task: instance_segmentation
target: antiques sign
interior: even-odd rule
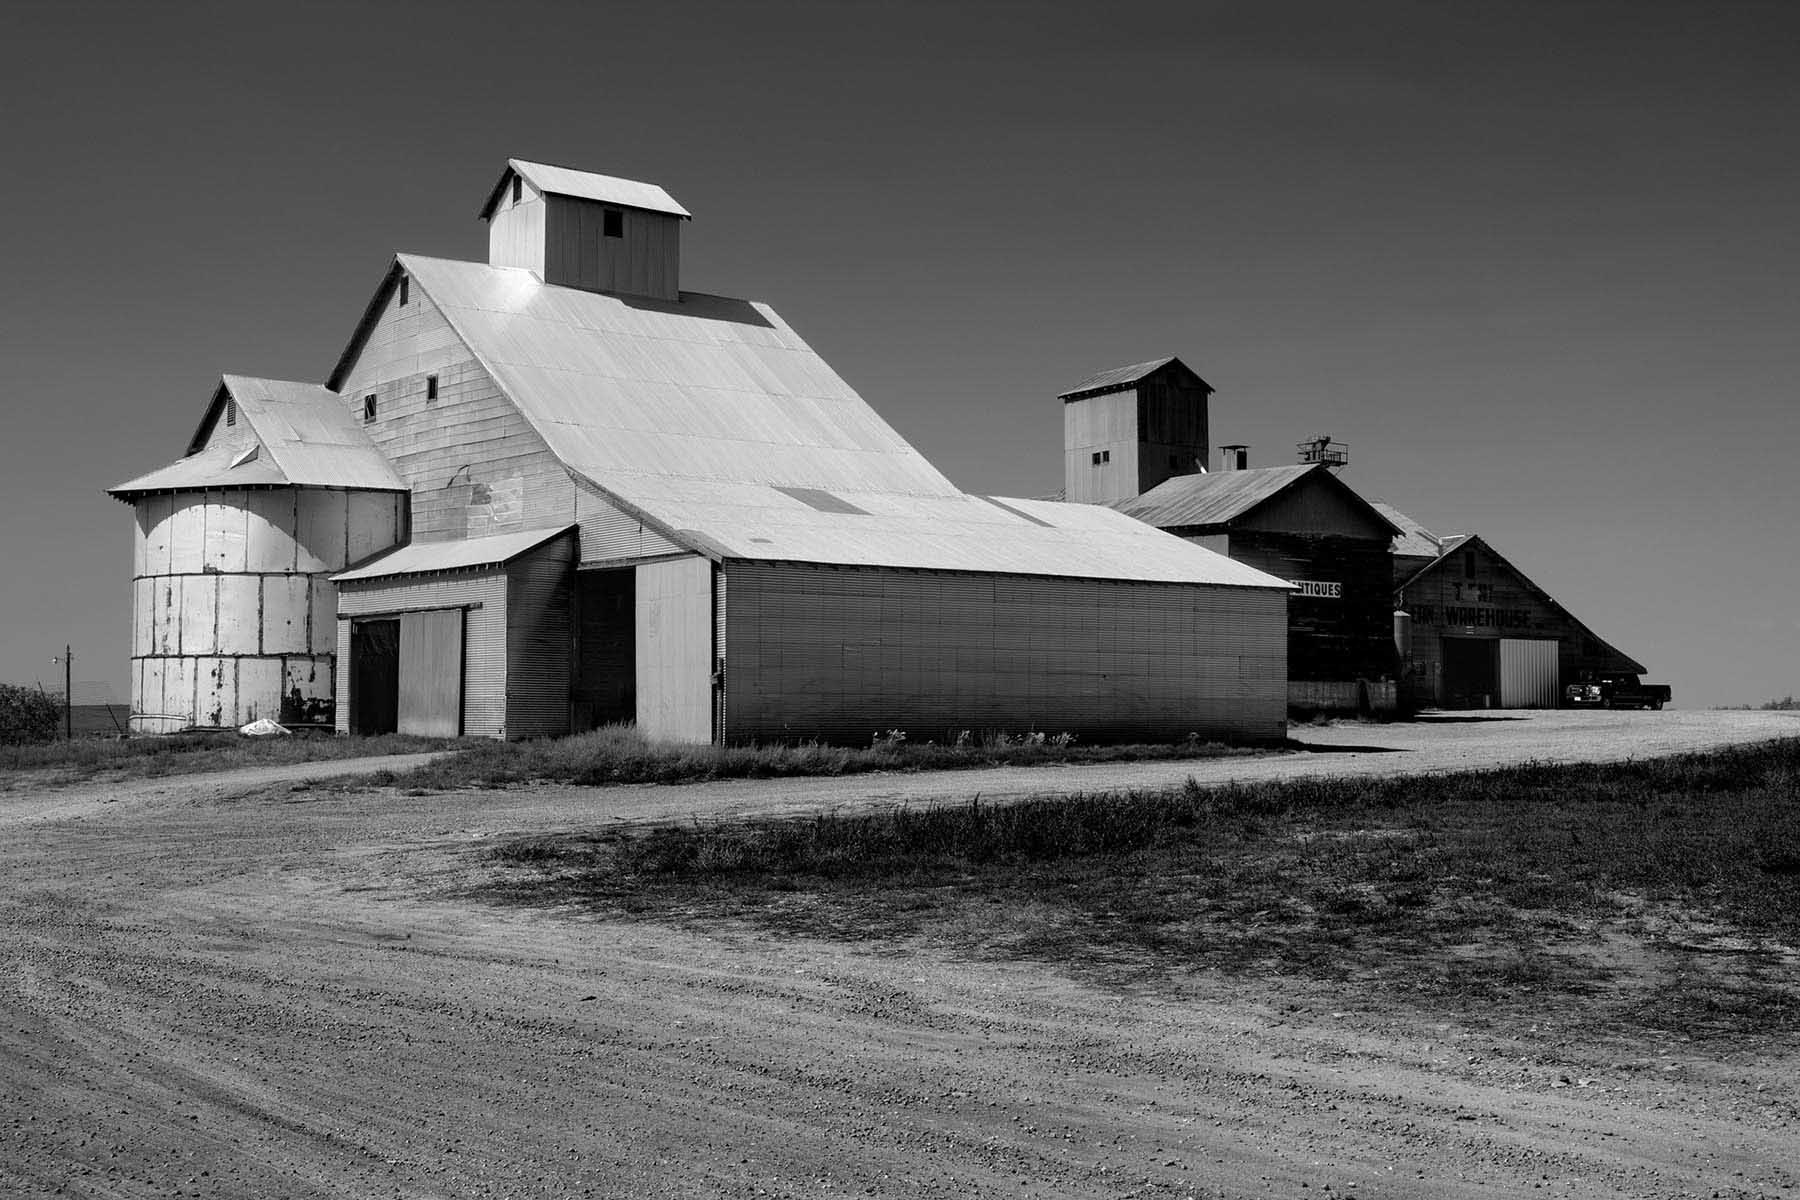
[[[1290,581],[1297,590],[1296,594],[1302,597],[1336,599],[1341,599],[1341,583],[1314,581],[1297,580]]]

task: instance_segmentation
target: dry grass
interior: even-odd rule
[[[479,743],[460,754],[393,777],[402,786],[433,789],[484,788],[543,782],[589,785],[686,782],[726,778],[760,778],[1093,762],[1204,759],[1266,752],[1191,739],[1182,743],[1091,746],[1056,744],[1056,738],[1037,735],[971,737],[964,746],[890,738],[870,747],[844,747],[812,743],[723,746],[664,743],[646,738],[630,726],[610,726],[589,733],[558,739],[515,743]]]
[[[710,822],[502,842],[492,854],[508,867],[496,893],[511,902],[575,904],[637,918],[737,922],[809,936],[947,945],[969,955],[1050,960],[1115,981],[1199,970],[1307,975],[1377,1002],[1498,1003],[1532,1011],[1550,1005],[1607,1021],[1725,1035],[1800,1029],[1800,740],[1628,765],[1517,768],[1437,778],[1311,781],[1125,794],[781,820]]]
[[[457,742],[397,735],[374,737],[338,737],[328,733],[256,738],[225,732],[127,738],[87,738],[37,745],[0,747],[0,790],[21,786],[54,786],[93,781],[117,781],[253,767],[421,752],[449,748]]]

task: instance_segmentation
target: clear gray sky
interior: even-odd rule
[[[1691,705],[1755,702],[1800,691],[1800,420],[1792,406],[1800,346],[1795,9],[1751,4],[959,3],[471,3],[95,4],[14,0],[0,45],[0,132],[9,183],[0,202],[6,431],[0,439],[0,680],[53,678],[52,655],[73,640],[79,677],[125,681],[131,512],[101,489],[177,457],[222,371],[321,381],[395,250],[480,260],[486,247],[476,210],[509,154],[659,182],[696,214],[684,235],[684,286],[769,301],[906,436],[965,488],[1040,495],[1061,486],[1059,391],[1094,370],[1175,352],[1214,384],[1214,441],[1249,442],[1254,466],[1291,462],[1296,440],[1323,431],[1351,444],[1349,483],[1445,532],[1477,531]]]

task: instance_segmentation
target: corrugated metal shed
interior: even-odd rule
[[[515,172],[540,192],[563,195],[665,213],[691,220],[691,214],[663,189],[655,184],[613,177],[552,165],[509,158],[507,167],[483,204],[478,217],[485,219],[492,213],[501,196],[507,180]]]
[[[652,513],[677,537],[722,558],[1141,581],[1202,583],[1290,589],[1283,581],[1100,506],[1010,498],[1000,500],[957,493],[929,497],[844,489],[831,494],[861,512],[833,511],[769,486],[621,475],[605,486],[629,507]]]
[[[543,284],[530,271],[402,255],[398,261],[432,300],[566,467],[603,485],[630,475],[829,489],[866,489],[917,495],[958,496],[957,488],[897,433],[766,305],[685,292],[679,304],[601,294]]]
[[[410,543],[332,576],[333,582],[342,583],[406,575],[471,569],[501,565],[575,528],[571,526],[515,532],[442,542]]]
[[[211,488],[302,486],[374,491],[406,491],[406,486],[350,414],[342,396],[319,385],[226,375],[191,442],[189,455],[170,465],[108,490],[121,500],[149,492]],[[260,445],[226,444],[206,445],[210,433],[230,402],[253,430]]]
[[[1115,509],[1162,529],[1223,524],[1245,514],[1290,487],[1311,471],[1323,469],[1315,465],[1291,465],[1278,467],[1226,471],[1173,477],[1145,494],[1114,504]]]

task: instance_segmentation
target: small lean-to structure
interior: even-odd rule
[[[966,730],[1068,732],[1087,738],[1210,736],[1271,740],[1285,734],[1287,582],[1100,507],[963,493],[922,457],[767,305],[683,289],[679,254],[686,209],[653,185],[512,159],[486,197],[487,263],[396,256],[322,389],[404,489],[399,544],[334,572],[333,695],[337,728],[534,737],[627,720],[653,736],[697,742],[787,738],[863,741],[890,728],[937,739]]]
[[[296,726],[333,726],[337,592],[329,577],[351,562],[395,544],[405,536],[406,488],[332,393],[316,385],[226,375],[215,391],[183,459],[109,490],[135,509],[132,593],[131,727],[134,733],[233,727],[265,717]]]

